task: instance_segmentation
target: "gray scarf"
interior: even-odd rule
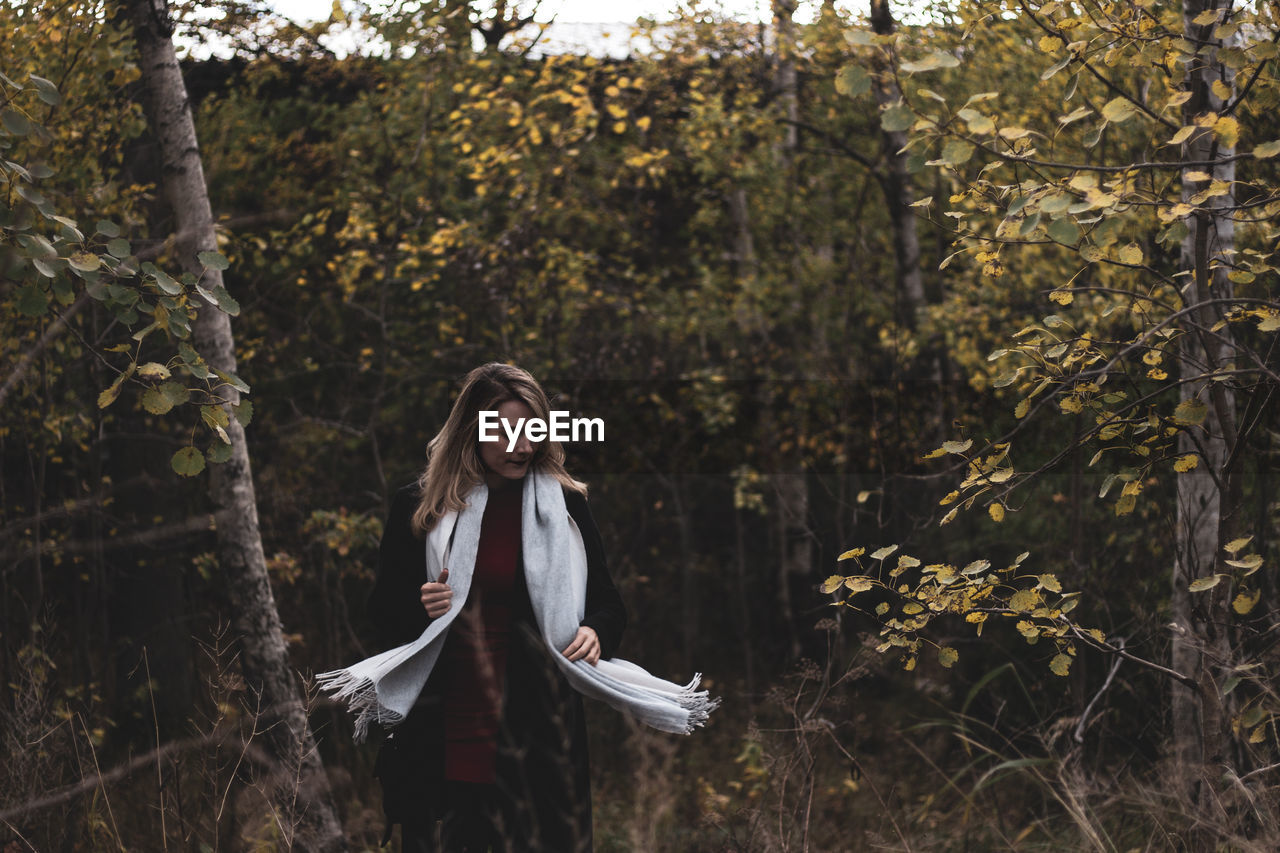
[[[559,481],[544,473],[529,474],[522,493],[522,545],[525,580],[539,630],[552,658],[577,692],[602,701],[661,731],[687,734],[704,723],[720,701],[697,689],[700,673],[683,686],[653,676],[639,666],[620,659],[600,660],[595,666],[583,660],[571,662],[560,652],[571,644],[584,615],[588,563],[582,537],[567,510]],[[402,721],[413,706],[438,659],[450,626],[468,597],[489,489],[481,483],[469,495],[464,509],[443,515],[426,539],[427,577],[437,579],[446,565],[454,593],[450,610],[432,621],[417,640],[366,659],[343,669],[316,675],[320,688],[345,701],[355,717],[355,741],[364,742],[370,721],[391,727]]]

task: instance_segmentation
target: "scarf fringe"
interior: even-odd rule
[[[684,734],[691,734],[697,728],[707,724],[710,713],[720,706],[722,700],[710,696],[709,691],[696,689],[701,682],[702,674],[697,672],[691,681],[680,690],[677,701],[688,714],[688,720]]]
[[[376,723],[385,727],[393,727],[403,721],[404,715],[383,705],[378,699],[376,685],[372,678],[354,673],[348,668],[317,674],[315,680],[320,689],[332,694],[331,699],[346,702],[349,712],[354,716],[353,727],[353,739],[356,744],[363,743],[367,740],[370,723]]]

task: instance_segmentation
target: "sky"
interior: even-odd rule
[[[678,0],[540,0],[536,15],[538,20],[545,21],[554,16],[559,22],[633,22],[640,16],[666,17]],[[274,6],[281,13],[298,22],[328,19],[333,0],[276,0]],[[723,7],[736,15],[758,19],[768,17],[769,0],[722,0]]]

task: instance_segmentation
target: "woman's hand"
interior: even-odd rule
[[[435,619],[445,614],[450,609],[453,595],[452,589],[447,583],[449,571],[445,568],[436,582],[430,582],[422,585],[420,589],[420,600],[429,617]]]
[[[599,639],[595,630],[589,627],[580,626],[572,643],[562,652],[569,661],[586,660],[590,665],[595,665],[599,660],[601,651]]]

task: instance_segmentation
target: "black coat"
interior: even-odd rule
[[[578,851],[591,849],[591,811],[586,734],[581,696],[572,689],[551,658],[537,628],[521,568],[517,573],[517,600],[506,672],[497,777],[508,834],[515,850]],[[403,823],[407,850],[411,835],[431,832],[444,802],[443,725],[439,685],[432,674],[413,712],[388,735],[378,756],[376,771],[382,783],[388,824]],[[420,586],[426,582],[425,542],[413,535],[409,522],[420,498],[416,484],[401,489],[394,499],[380,545],[377,580],[366,607],[384,649],[415,641],[431,621],[420,602]],[[583,537],[588,567],[583,625],[593,628],[599,637],[602,658],[613,658],[626,624],[626,610],[607,572],[603,545],[584,496],[566,490],[565,503]]]

